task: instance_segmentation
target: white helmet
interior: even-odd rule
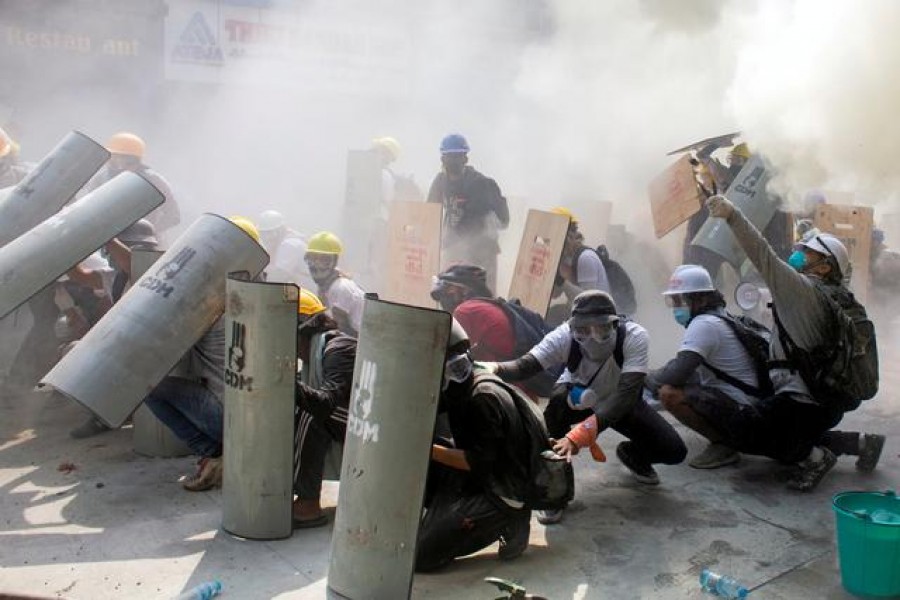
[[[662,295],[669,296],[701,292],[707,292],[716,291],[708,271],[703,267],[696,265],[679,265],[675,270],[670,278],[668,288]]]
[[[849,276],[850,272],[850,261],[848,252],[845,246],[838,238],[831,234],[827,233],[812,236],[800,242],[799,245],[823,255],[832,258],[836,261],[841,277]]]
[[[261,232],[277,230],[285,226],[285,219],[281,212],[274,210],[267,210],[261,213],[256,223],[257,229]]]

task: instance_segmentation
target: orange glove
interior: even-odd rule
[[[566,436],[575,445],[580,448],[589,448],[591,454],[595,461],[600,462],[606,462],[606,457],[602,450],[596,442],[599,431],[599,424],[596,414],[579,423],[572,428]]]

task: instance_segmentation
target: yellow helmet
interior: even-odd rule
[[[341,255],[343,248],[341,241],[334,233],[326,231],[322,231],[313,235],[310,239],[307,246],[307,252],[314,253],[334,255]]]
[[[326,308],[319,298],[313,293],[305,289],[301,289],[298,304],[298,314],[308,318],[313,316],[326,310]]]
[[[399,143],[394,137],[384,137],[376,138],[372,140],[372,146],[384,148],[390,155],[394,162],[398,159],[401,152],[401,148]]]
[[[16,147],[15,143],[1,127],[0,129],[0,158],[4,157],[11,153],[16,154]]]
[[[751,155],[748,145],[745,143],[741,143],[731,148],[731,154],[745,159],[749,159]]]
[[[562,207],[555,207],[550,209],[551,213],[562,215],[568,217],[570,222],[575,225],[578,225],[579,221],[569,209]]]
[[[110,137],[106,144],[106,149],[113,154],[121,154],[133,156],[139,158],[143,158],[145,150],[145,142],[138,136],[129,132],[119,132]]]
[[[260,243],[260,236],[257,228],[252,221],[245,217],[236,215],[228,218],[235,225],[241,229],[258,243]]]

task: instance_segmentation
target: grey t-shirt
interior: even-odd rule
[[[220,317],[194,346],[189,352],[189,372],[192,377],[199,378],[221,402],[224,398],[225,333],[224,317]]]
[[[687,328],[679,351],[689,351],[698,354],[711,366],[753,387],[758,387],[758,380],[752,359],[731,328],[723,319],[711,314],[700,314],[693,318]],[[756,400],[732,385],[716,377],[710,369],[701,363],[697,370],[701,386],[718,389],[741,404],[751,404]]]

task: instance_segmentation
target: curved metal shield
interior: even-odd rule
[[[778,207],[776,201],[766,193],[766,185],[770,177],[770,173],[760,156],[753,156],[742,169],[729,187],[725,195],[762,232],[774,215]],[[740,247],[729,226],[723,219],[708,218],[691,242],[692,245],[700,246],[712,251],[721,256],[739,271],[747,256]]]
[[[213,214],[204,214],[185,231],[159,260],[88,333],[41,381],[84,405],[110,427],[119,427],[150,392],[224,312],[226,276],[234,272],[246,272],[249,278],[255,277],[267,264],[268,256],[261,246],[242,230],[227,219]]]
[[[250,539],[279,539],[289,537],[292,531],[294,408],[295,384],[297,372],[297,314],[299,287],[289,283],[258,283],[229,279],[227,283],[225,387],[223,505],[223,528],[233,534]]]
[[[417,536],[421,516],[424,491],[451,318],[446,312],[395,304],[367,297],[356,359],[347,433],[344,446],[339,502],[333,536],[328,585],[331,594],[355,600],[370,598],[408,598],[411,589]]]
[[[28,231],[60,210],[108,160],[110,154],[103,146],[81,133],[72,131],[68,134],[31,172],[0,201],[0,248]]]
[[[0,317],[4,316],[23,303],[130,225],[163,203],[165,199],[161,192],[140,175],[125,172],[36,226],[0,249]]]

